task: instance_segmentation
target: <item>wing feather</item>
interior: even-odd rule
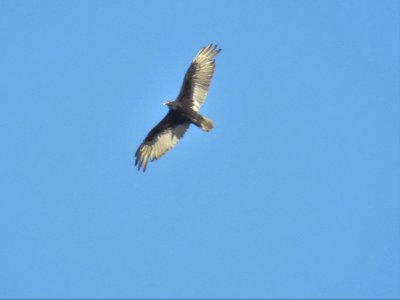
[[[183,137],[190,124],[176,117],[173,112],[169,111],[167,115],[151,130],[137,150],[135,156],[136,157],[135,164],[139,170],[141,169],[145,172],[149,160],[153,161],[159,158],[176,145],[179,140]]]
[[[179,94],[177,100],[186,106],[191,108],[196,111],[198,111],[206,98],[215,67],[215,61],[214,57],[222,50],[217,48],[217,45],[210,44],[200,50],[192,62],[185,75],[183,83]]]

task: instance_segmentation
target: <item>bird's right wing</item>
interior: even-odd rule
[[[149,158],[152,161],[156,160],[162,156],[166,152],[175,146],[180,139],[184,135],[190,124],[186,122],[176,122],[171,111],[169,111],[165,117],[150,131],[142,143],[137,150],[135,154],[136,159],[135,162],[135,166],[138,166],[138,170],[142,169],[144,173],[146,169]]]
[[[210,44],[200,50],[192,62],[185,75],[183,83],[179,94],[177,98],[184,106],[190,107],[197,112],[205,99],[207,95],[215,67],[215,62],[214,58],[222,49],[217,49],[217,45]]]

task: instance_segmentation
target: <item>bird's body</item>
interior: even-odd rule
[[[212,121],[198,113],[200,107],[204,101],[208,90],[215,67],[214,57],[222,50],[212,44],[202,48],[196,56],[186,73],[181,90],[176,100],[164,103],[170,109],[167,114],[148,134],[137,150],[135,156],[136,156],[135,165],[136,165],[145,172],[149,158],[152,161],[157,159],[174,146],[185,133],[191,123],[205,131],[210,131],[213,127]]]
[[[203,116],[194,110],[190,108],[185,107],[180,101],[175,100],[175,101],[167,103],[166,105],[168,105],[170,110],[169,113],[171,113],[174,120],[179,123],[180,122],[187,122],[192,123],[203,130],[208,132],[209,131],[213,128],[213,124],[211,120]]]

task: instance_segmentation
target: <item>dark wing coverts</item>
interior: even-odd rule
[[[174,115],[174,111],[169,111],[165,117],[151,130],[137,150],[135,156],[136,156],[135,165],[137,165],[139,170],[142,168],[144,172],[147,166],[148,160],[154,161],[161,157],[162,155],[173,147],[185,133],[189,126],[189,123],[183,121],[179,121]]]
[[[214,58],[222,49],[217,49],[217,45],[210,44],[210,45],[201,49],[193,60],[191,65],[187,71],[179,94],[177,100],[181,102],[183,105],[191,108],[197,112],[204,101],[206,97],[215,68],[215,62]]]

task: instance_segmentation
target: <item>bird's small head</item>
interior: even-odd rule
[[[162,104],[166,105],[170,110],[173,109],[171,110],[175,110],[179,107],[179,103],[176,101],[167,101]]]

